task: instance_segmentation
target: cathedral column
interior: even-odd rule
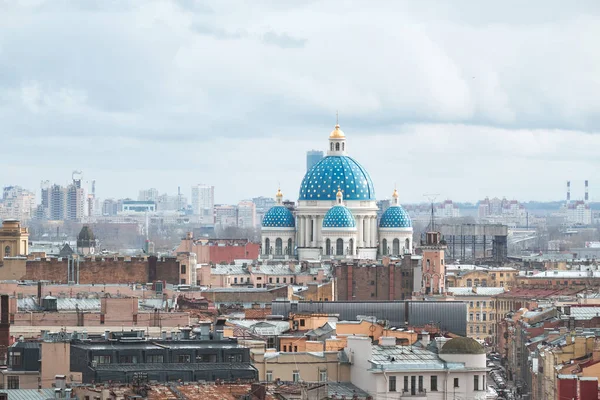
[[[311,220],[312,220],[312,239],[311,246],[313,247],[317,247],[317,216],[313,216]]]
[[[305,221],[305,217],[303,216],[299,216],[300,221],[299,228],[300,228],[298,234],[299,247],[303,247],[305,246],[304,239]]]
[[[310,247],[311,243],[310,242],[310,230],[311,228],[310,223],[311,219],[310,216],[306,216],[305,231],[305,247]]]
[[[363,218],[362,216],[358,216],[356,217],[357,223],[357,234],[356,247],[363,247],[363,239],[362,222]]]
[[[315,219],[315,228],[316,232],[315,241],[315,247],[319,247],[319,245],[321,241],[321,218],[320,216],[316,216]]]
[[[372,247],[376,247],[377,245],[378,238],[377,233],[377,218],[378,217],[374,216],[372,218],[372,230],[373,228],[372,240],[373,242]]]
[[[365,226],[365,236],[366,234],[365,241],[365,247],[370,247],[371,245],[371,237],[370,239],[371,231],[369,221],[370,221],[368,217],[365,217],[363,223]]]

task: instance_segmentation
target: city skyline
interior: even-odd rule
[[[73,168],[83,170],[87,179],[97,180],[99,197],[136,197],[136,189],[151,187],[172,194],[178,185],[186,189],[199,180],[216,186],[215,203],[227,203],[276,192],[278,181],[286,197],[293,200],[305,170],[305,151],[323,150],[339,109],[339,121],[349,140],[348,153],[368,167],[378,191],[377,199],[389,198],[396,181],[402,203],[416,203],[433,190],[458,202],[497,196],[521,199],[562,200],[563,182],[586,180],[599,165],[594,151],[600,144],[597,94],[599,82],[589,79],[600,66],[592,41],[600,33],[599,8],[595,2],[537,2],[494,5],[463,1],[451,7],[442,3],[378,2],[347,8],[340,2],[297,4],[293,2],[265,2],[257,4],[205,3],[191,1],[71,4],[39,2],[0,4],[0,21],[8,32],[0,40],[0,63],[7,72],[0,80],[0,138],[7,151],[0,161],[0,186],[15,184],[37,191],[40,179],[66,183]]]

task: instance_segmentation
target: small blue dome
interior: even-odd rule
[[[344,200],[374,200],[375,196],[374,187],[371,179],[367,171],[356,161],[352,158],[347,156],[327,156],[311,168],[305,175],[301,184],[299,196],[299,200],[317,200],[332,201],[336,199],[336,194],[339,187],[344,192]]]
[[[269,209],[263,218],[262,227],[274,227],[295,228],[295,220],[293,215],[285,206],[277,205]]]
[[[399,205],[390,206],[383,214],[380,220],[379,228],[408,228],[412,227],[412,223],[410,218],[407,212]]]
[[[342,205],[337,205],[330,208],[325,215],[323,221],[323,228],[352,228],[356,227],[356,222],[350,210],[346,207]]]

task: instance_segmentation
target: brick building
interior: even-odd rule
[[[198,264],[211,264],[230,263],[237,259],[244,259],[257,260],[260,253],[260,244],[251,242],[246,239],[194,239],[191,232],[186,235],[175,251],[192,253],[196,254]]]
[[[395,300],[411,299],[413,292],[420,292],[421,274],[421,256],[407,256],[393,260],[385,256],[381,264],[367,263],[359,261],[349,262],[343,262],[334,266],[336,300],[341,301]]]

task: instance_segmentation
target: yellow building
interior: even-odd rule
[[[21,226],[20,222],[17,220],[4,220],[0,229],[0,263],[6,257],[26,256],[28,253],[28,240],[29,236],[28,229]]]
[[[258,371],[259,380],[270,382],[277,380],[300,382],[298,381],[311,382],[346,382],[350,381],[350,365],[338,362],[339,351],[315,352],[281,353],[269,348],[266,352],[256,349],[251,349],[251,359],[254,366]]]
[[[496,267],[450,264],[446,266],[446,279],[448,291],[453,287],[503,287],[509,290],[516,286],[516,281],[519,271],[512,267]]]
[[[505,287],[448,287],[448,294],[458,300],[467,303],[467,333],[468,337],[479,340],[486,340],[491,341],[496,333],[496,325],[499,319],[495,302],[492,296],[505,292]]]

